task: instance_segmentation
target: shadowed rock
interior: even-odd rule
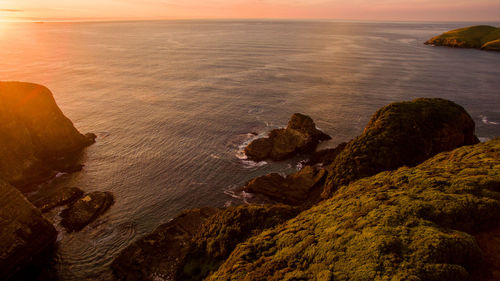
[[[16,82],[0,82],[0,132],[0,177],[13,185],[18,186],[41,182],[53,176],[54,172],[53,163],[66,163],[66,158],[81,150],[95,141],[95,135],[91,134],[84,136],[77,131],[70,120],[66,118],[56,104],[51,92],[47,88],[36,84]],[[72,170],[67,164],[63,164],[67,169]]]
[[[310,166],[307,166],[297,172],[284,177],[276,173],[272,173],[264,176],[258,177],[250,181],[243,189],[245,192],[261,194],[266,196],[278,202],[294,205],[299,205],[304,203],[308,200],[311,190],[322,183],[326,174],[325,169],[316,169]]]
[[[56,207],[71,204],[81,198],[84,194],[84,192],[78,188],[74,187],[60,187],[46,186],[35,194],[27,198],[38,208],[43,212],[47,212],[51,210]]]
[[[317,129],[315,124],[310,117],[299,113],[294,113],[288,123],[287,129],[278,129],[272,130],[267,138],[262,138],[252,141],[245,149],[245,153],[251,160],[260,161],[269,158],[276,160],[282,160],[293,156],[298,153],[309,153],[315,150],[319,142],[330,139],[330,137]]]
[[[66,228],[69,232],[78,231],[82,229],[108,210],[114,202],[112,194],[107,192],[94,192],[87,194],[65,209],[61,213],[62,220],[61,225]]]
[[[37,208],[36,208],[28,201],[24,197],[16,188],[0,180],[0,280],[5,280],[26,265],[43,252],[52,247],[56,240],[57,236],[57,232],[50,222],[45,219]]]

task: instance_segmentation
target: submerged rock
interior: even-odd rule
[[[0,133],[0,177],[13,185],[18,186],[41,182],[54,175],[53,163],[59,163],[63,159],[81,150],[95,141],[95,135],[91,134],[86,136],[79,133],[68,118],[66,118],[57,105],[50,91],[41,85],[17,82],[0,82]]]
[[[47,212],[58,206],[68,205],[73,203],[79,199],[84,195],[84,192],[78,188],[74,187],[60,187],[46,186],[35,194],[27,198],[38,208],[43,212]]]
[[[500,138],[492,141],[464,147],[441,153],[413,168],[403,167],[395,171],[383,172],[371,177],[364,178],[342,187],[331,198],[326,200],[286,222],[252,237],[237,246],[216,272],[204,280],[411,280],[447,280],[451,281],[474,280],[497,280],[499,264],[495,250],[500,248],[499,232],[500,210]]]
[[[111,193],[107,192],[100,192],[98,191],[87,194],[65,209],[61,213],[62,220],[61,225],[66,228],[69,232],[78,231],[82,229],[108,210],[114,202],[114,199]]]
[[[282,160],[293,156],[297,153],[308,153],[315,150],[319,142],[330,139],[330,137],[317,129],[315,124],[310,117],[299,113],[294,113],[288,123],[287,129],[278,129],[272,130],[267,138],[262,138],[252,141],[245,149],[245,153],[251,160],[260,161],[269,158],[276,160]]]
[[[6,280],[45,251],[53,246],[57,237],[57,233],[52,224],[43,217],[39,210],[28,201],[24,197],[16,188],[1,180],[0,181],[0,279]]]
[[[373,175],[382,171],[392,170],[402,166],[414,166],[422,162],[440,152],[451,150],[461,146],[475,144],[479,142],[474,134],[475,126],[474,122],[467,112],[460,106],[450,101],[439,99],[420,98],[410,102],[400,102],[391,104],[380,109],[374,114],[361,135],[349,142],[327,169],[328,175],[323,197],[329,197],[337,188],[354,180]]]
[[[425,44],[439,46],[444,46],[456,48],[472,48],[500,51],[500,28],[486,25],[480,25],[478,26],[474,26],[462,28],[446,32],[441,35],[429,39]]]
[[[316,169],[310,166],[306,166],[298,172],[291,174],[286,177],[283,177],[277,173],[273,173],[253,179],[243,187],[243,191],[251,193],[255,193],[264,195],[278,202],[294,205],[300,205],[306,203],[308,200],[312,189],[322,183],[326,174],[324,169]]]

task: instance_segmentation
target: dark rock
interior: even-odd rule
[[[286,178],[276,173],[272,173],[264,176],[258,177],[250,181],[243,189],[245,192],[261,194],[266,196],[278,202],[294,205],[299,205],[307,202],[312,188],[322,183],[326,173],[324,169],[316,169],[310,166],[306,166],[298,172],[288,175]]]
[[[293,156],[297,153],[308,153],[315,150],[319,142],[330,139],[330,137],[317,129],[312,119],[308,116],[296,112],[291,118],[286,129],[276,129],[271,131],[268,137],[255,140],[248,145],[245,149],[245,153],[250,159],[258,161],[264,160],[268,158],[275,160],[282,160]]]
[[[306,163],[305,165],[309,165],[311,166],[319,164],[321,164],[321,166],[325,166],[330,165],[343,150],[346,146],[348,144],[344,142],[344,143],[339,144],[337,147],[328,149],[320,150],[313,153],[310,158]]]
[[[203,223],[211,216],[221,211],[220,209],[212,208],[204,208],[200,209],[194,209],[186,211],[169,222],[160,226],[152,233],[143,237],[129,246],[118,255],[113,262],[111,266],[115,275],[121,280],[156,280],[155,278],[160,277],[165,280],[175,280],[177,272],[189,250],[189,246],[194,235],[199,232]]]
[[[284,222],[296,216],[300,211],[298,208],[284,205],[244,205],[246,206],[230,207],[225,209],[210,217],[202,226],[192,240],[188,252],[179,268],[176,280],[202,280],[210,273],[216,270],[219,266],[230,254],[238,244],[245,241],[250,237]]]
[[[83,196],[84,192],[78,188],[74,187],[60,187],[46,186],[28,198],[33,204],[43,212],[47,212],[56,207],[66,205],[72,204]]]
[[[64,210],[61,213],[62,220],[60,224],[70,232],[82,230],[87,225],[93,221],[99,216],[106,212],[109,208],[114,203],[114,199],[111,193],[105,192],[92,192],[81,198]]]
[[[57,237],[57,233],[53,225],[42,216],[41,212],[28,201],[24,197],[16,188],[0,180],[0,275],[0,279],[5,280],[30,263],[44,252],[53,247]]]
[[[440,152],[448,151],[461,146],[475,144],[479,142],[474,134],[475,124],[467,112],[460,106],[450,101],[442,99],[434,99],[422,98],[409,102],[400,102],[391,104],[380,109],[371,118],[362,135],[349,142],[331,165],[327,169],[329,175],[326,184],[323,197],[329,197],[340,186],[357,179],[373,175],[382,171],[392,170],[402,166],[414,166]]]
[[[70,120],[66,118],[57,105],[50,91],[46,88],[36,84],[16,82],[0,82],[0,133],[2,137],[0,141],[0,177],[13,185],[18,186],[41,182],[53,176],[52,162],[56,159],[70,155],[82,150],[86,146],[92,143],[92,135],[84,136],[77,131]]]

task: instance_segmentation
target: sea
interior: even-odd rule
[[[284,162],[254,162],[246,160],[242,148],[253,138],[264,135],[272,129],[286,126],[289,117],[296,112],[307,114],[315,120],[317,127],[332,136],[332,140],[322,144],[322,148],[333,147],[360,134],[374,112],[388,103],[424,97],[437,97],[452,100],[464,107],[476,122],[476,134],[484,141],[500,136],[500,52],[428,46],[423,44],[429,38],[451,29],[477,24],[500,25],[496,23],[369,22],[289,20],[181,20],[175,21],[96,22],[78,23],[0,23],[0,80],[33,82],[48,86],[64,113],[82,133],[93,132],[98,136],[96,143],[85,150],[82,159],[84,170],[71,174],[60,174],[47,185],[79,187],[87,192],[99,190],[113,192],[116,201],[109,211],[80,232],[68,233],[59,226],[61,208],[47,214],[59,231],[57,255],[53,266],[61,280],[110,280],[112,275],[109,264],[125,247],[187,209],[208,206],[219,207],[244,204],[252,195],[234,192],[252,178],[272,172],[291,173],[299,168],[308,155],[300,155]]]

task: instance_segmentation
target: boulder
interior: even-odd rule
[[[64,227],[70,232],[79,231],[109,209],[114,202],[114,199],[111,193],[107,192],[100,192],[99,191],[86,194],[60,213],[62,218],[61,225]]]
[[[24,197],[16,188],[1,180],[0,181],[0,279],[6,280],[13,275],[23,267],[39,257],[44,252],[53,247],[57,237],[57,232],[51,223],[42,216],[41,212],[28,201]]]
[[[78,188],[74,187],[61,187],[45,186],[36,193],[28,196],[28,199],[38,208],[43,212],[47,212],[58,206],[68,205],[73,203],[79,199],[84,195],[84,192]]]
[[[260,161],[269,158],[275,160],[282,160],[293,156],[297,153],[308,153],[315,150],[319,142],[330,139],[330,137],[317,129],[315,124],[310,117],[299,113],[294,113],[288,123],[287,129],[278,129],[272,130],[267,138],[262,138],[252,141],[245,149],[245,153],[251,160]]]
[[[391,104],[380,109],[374,114],[362,134],[348,143],[327,169],[328,173],[325,189],[322,196],[327,199],[338,187],[357,179],[373,175],[382,171],[392,170],[402,166],[414,166],[435,155],[440,152],[451,150],[461,146],[475,144],[479,142],[474,133],[475,125],[469,114],[460,106],[451,101],[435,98],[421,98],[410,102],[400,102]]]
[[[310,166],[306,166],[297,172],[284,177],[276,173],[272,173],[264,176],[258,177],[250,181],[243,187],[243,191],[251,193],[255,193],[264,195],[278,202],[293,205],[300,205],[306,203],[310,196],[311,190],[316,186],[320,185],[324,179],[326,173],[324,169],[316,169]]]
[[[86,136],[79,133],[68,118],[66,118],[57,105],[50,91],[41,85],[17,82],[0,82],[0,130],[0,177],[13,185],[18,186],[44,181],[55,174],[51,164],[56,160],[78,152],[95,141],[95,135],[91,134]]]

